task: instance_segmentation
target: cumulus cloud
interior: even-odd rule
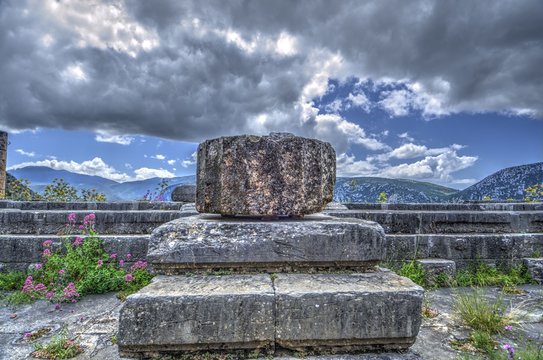
[[[161,154],[157,154],[149,157],[151,157],[151,158],[159,160],[165,160],[166,158],[166,156]]]
[[[49,159],[32,162],[25,162],[11,166],[8,170],[14,170],[30,166],[43,166],[58,170],[64,170],[80,174],[90,175],[94,175],[119,182],[128,181],[132,179],[128,174],[118,172],[115,168],[105,163],[100,157],[96,157],[91,160],[84,161],[80,163],[73,161],[64,161],[53,159]]]
[[[170,178],[175,177],[175,174],[174,174],[167,170],[163,169],[162,168],[158,169],[144,167],[142,168],[136,169],[134,172],[136,176],[136,180],[143,180],[156,177],[161,178]]]
[[[87,160],[80,163],[73,161],[64,161],[53,159],[49,159],[32,162],[25,162],[14,165],[8,168],[8,170],[14,170],[30,166],[42,166],[51,168],[57,170],[64,170],[80,174],[99,176],[113,181],[122,182],[138,180],[143,180],[156,177],[165,178],[176,177],[174,174],[162,168],[158,169],[143,167],[134,170],[134,175],[130,175],[117,170],[112,166],[103,161],[100,157],[96,157],[91,160]],[[126,162],[125,167],[128,169],[132,169],[131,165]]]
[[[20,154],[24,156],[33,157],[36,155],[35,152],[29,152],[25,151],[22,149],[16,149],[15,151]]]
[[[192,153],[190,157],[185,159],[182,161],[181,162],[181,166],[184,168],[188,168],[188,167],[196,164],[197,160],[197,153],[196,151]]]
[[[543,73],[539,70],[543,49],[541,36],[543,3],[533,0],[489,2],[455,1],[415,1],[387,0],[368,3],[358,1],[326,2],[278,0],[247,5],[243,2],[162,1],[158,3],[132,0],[91,1],[59,3],[53,0],[24,0],[0,2],[0,76],[8,86],[0,87],[0,125],[11,130],[34,129],[40,127],[57,127],[109,132],[114,136],[97,135],[97,141],[130,142],[123,134],[143,134],[194,142],[221,135],[250,132],[288,131],[307,136],[320,133],[313,101],[326,93],[329,80],[353,77],[403,85],[401,89],[389,90],[374,104],[360,93],[349,94],[342,106],[357,106],[368,112],[376,104],[395,116],[402,116],[416,110],[429,117],[456,112],[503,112],[543,117]],[[328,122],[326,126],[344,126],[344,122]],[[345,136],[339,127],[333,131],[338,136]],[[333,145],[344,140],[332,138]]]

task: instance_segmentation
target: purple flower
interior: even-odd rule
[[[54,310],[60,310],[61,308],[61,307],[60,303],[56,303],[58,304],[55,304],[54,308],[56,309]]]
[[[34,286],[34,290],[39,292],[47,290],[46,286],[42,283],[39,283]]]
[[[75,238],[75,239],[73,243],[73,246],[78,246],[82,244],[83,242],[83,238],[78,236],[76,237]]]
[[[505,344],[501,347],[508,352],[508,359],[510,360],[514,360],[514,355],[515,351],[516,351],[512,345],[508,344]]]
[[[75,222],[77,217],[78,216],[74,213],[70,213],[68,216],[68,221],[71,222]]]
[[[32,333],[30,332],[25,332],[24,335],[25,338],[30,338],[32,335]]]
[[[111,259],[116,259],[117,255],[116,253],[112,253],[110,256]]]
[[[51,240],[47,240],[45,241],[44,241],[42,245],[44,246],[42,247],[50,247],[53,243],[53,241]]]
[[[143,269],[147,268],[147,262],[142,260],[138,260],[137,262],[132,265],[131,270]]]
[[[513,326],[511,325],[507,325],[503,328],[507,331],[511,331],[513,330]]]
[[[130,274],[126,274],[125,277],[125,282],[128,283],[134,280],[134,279],[133,275],[129,273]]]
[[[47,292],[45,296],[48,300],[49,299],[52,298],[55,294],[54,292]]]
[[[60,269],[58,272],[58,274],[62,275],[63,273],[64,275],[65,271],[64,269]]]
[[[43,252],[43,256],[51,256],[51,252],[50,249],[46,248]]]
[[[124,264],[124,260],[120,260],[119,262],[119,266],[121,266],[121,268]]]
[[[37,263],[36,265],[35,263],[35,269],[38,270],[42,269],[43,265],[41,263]]]
[[[33,280],[32,276],[28,276],[26,279],[22,288],[22,292],[30,292],[34,290]]]
[[[85,228],[83,225],[79,225],[79,229],[82,230]]]
[[[98,266],[102,266],[103,265],[103,261],[104,260],[100,259],[97,261]]]
[[[126,255],[127,259],[130,259],[132,255],[133,254],[129,253]]]

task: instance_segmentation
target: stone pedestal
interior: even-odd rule
[[[409,280],[377,268],[376,264],[383,258],[384,232],[379,224],[367,221],[310,214],[323,210],[331,200],[335,177],[335,152],[328,143],[296,137],[290,134],[272,134],[268,136],[247,136],[227,137],[206,141],[198,148],[196,211],[221,215],[197,215],[174,220],[154,230],[149,245],[147,259],[159,275],[153,283],[127,299],[120,313],[118,343],[121,354],[134,357],[178,353],[189,356],[195,352],[245,352],[239,359],[261,352],[270,355],[301,351],[336,353],[381,350],[405,350],[414,342],[420,326],[423,290]],[[188,215],[191,210],[186,208],[183,215]]]

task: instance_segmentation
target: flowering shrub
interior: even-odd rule
[[[148,190],[140,201],[144,201],[163,202],[167,201],[166,196],[166,192],[169,186],[169,182],[165,179],[162,179],[161,181],[156,188],[154,192],[152,192]]]
[[[138,290],[149,283],[152,277],[148,270],[147,262],[138,259],[132,266],[125,265],[131,259],[131,254],[122,255],[115,253],[109,254],[104,250],[102,242],[94,230],[96,218],[94,214],[86,215],[80,225],[77,221],[77,214],[68,214],[68,222],[66,227],[71,235],[67,235],[64,240],[65,252],[53,249],[53,240],[47,240],[43,242],[42,263],[37,265],[33,271],[27,276],[21,289],[16,296],[20,303],[21,297],[30,301],[38,299],[44,299],[54,303],[56,308],[60,308],[60,303],[75,302],[85,295],[103,293],[113,291],[120,291],[123,297]],[[72,233],[80,229],[80,233],[76,235]]]

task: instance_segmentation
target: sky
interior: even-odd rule
[[[8,170],[35,164],[123,181],[194,174],[196,145],[206,139],[229,135],[286,132],[331,142],[336,151],[338,176],[378,176],[426,181],[462,189],[505,167],[543,161],[543,2],[539,0],[470,1],[438,0],[321,1],[317,0],[231,1],[124,0],[96,1],[4,0],[0,4],[0,129],[9,132]]]

